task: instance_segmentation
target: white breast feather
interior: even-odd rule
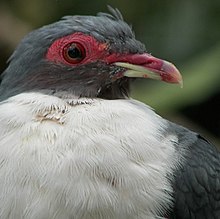
[[[171,200],[170,194],[172,189],[167,178],[168,174],[172,172],[177,163],[174,146],[171,140],[167,140],[167,136],[163,136],[165,121],[158,116],[148,107],[134,100],[104,100],[98,99],[90,100],[90,104],[70,105],[65,101],[58,98],[37,93],[28,93],[15,96],[0,104],[0,219],[115,219],[140,219],[159,218],[158,214],[162,211],[162,205],[166,206],[170,204]]]

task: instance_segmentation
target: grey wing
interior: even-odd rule
[[[174,196],[174,205],[167,217],[171,219],[220,219],[220,153],[215,146],[211,144],[201,136],[183,128],[182,129],[175,125],[172,125],[174,129],[178,130],[177,134],[179,137],[179,146],[180,154],[182,150],[181,147],[186,149],[184,156],[184,163],[174,173],[175,177],[175,181],[173,182]],[[190,138],[194,139],[192,142]]]

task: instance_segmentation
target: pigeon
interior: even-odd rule
[[[144,44],[137,40],[132,29],[124,20],[119,10],[109,7],[109,13],[99,13],[95,16],[65,16],[61,20],[32,31],[21,41],[10,58],[8,67],[2,74],[0,88],[0,219],[156,219],[160,218],[179,219],[199,218],[200,219],[220,219],[220,154],[217,148],[200,135],[157,115],[152,108],[130,97],[130,84],[137,78],[144,78],[173,83],[182,84],[182,76],[175,66],[169,62],[155,57],[147,52]]]

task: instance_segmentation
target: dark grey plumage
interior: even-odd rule
[[[169,132],[173,132],[179,137],[179,144],[176,145],[176,149],[179,154],[184,154],[184,158],[181,163],[181,167],[176,170],[174,174],[176,181],[172,182],[174,190],[174,207],[169,210],[167,216],[170,219],[191,219],[195,218],[204,219],[220,219],[220,153],[218,149],[197,133],[192,132],[175,124],[170,123]]]

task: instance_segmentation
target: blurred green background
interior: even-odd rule
[[[0,73],[6,68],[6,61],[22,37],[28,32],[33,29],[55,21],[66,15],[82,14],[83,15],[94,15],[100,11],[107,11],[106,5],[110,5],[119,9],[128,23],[132,25],[138,39],[145,43],[148,51],[155,56],[171,61],[178,67],[182,74],[184,79],[184,86],[182,89],[178,86],[149,80],[137,80],[133,87],[132,96],[148,104],[164,117],[181,124],[200,133],[215,143],[219,145],[220,133],[220,0],[214,0],[210,1],[204,0],[134,0],[129,1],[123,0],[99,0],[101,1],[83,0],[0,0]]]

